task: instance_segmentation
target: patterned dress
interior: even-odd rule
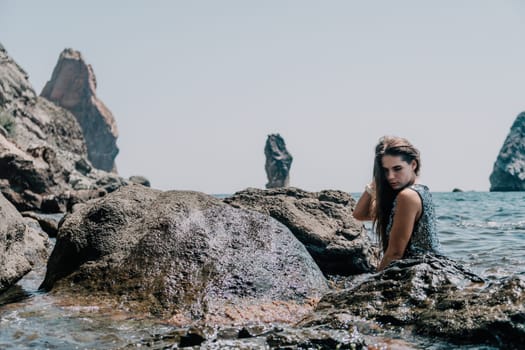
[[[422,204],[422,213],[415,225],[409,242],[405,251],[404,258],[427,253],[440,253],[440,247],[437,235],[436,218],[431,194],[427,186],[419,184],[415,184],[408,187],[408,188],[417,192],[421,198]],[[394,201],[392,210],[386,230],[387,237],[389,237],[392,226],[397,204],[397,197]]]

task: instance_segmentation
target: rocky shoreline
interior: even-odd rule
[[[37,96],[29,84],[27,75],[0,45],[0,213],[0,299],[7,305],[16,288],[16,283],[32,269],[48,264],[41,288],[43,292],[76,305],[90,305],[126,313],[130,316],[150,317],[180,328],[131,344],[155,347],[259,348],[375,349],[373,334],[385,329],[461,344],[480,344],[519,349],[525,341],[524,277],[519,275],[488,282],[443,256],[426,256],[396,262],[380,273],[374,272],[379,253],[362,224],[351,217],[356,202],[349,194],[334,190],[309,192],[296,188],[246,189],[222,200],[203,193],[188,191],[162,191],[150,188],[148,179],[139,176],[123,180],[114,167],[116,127],[109,111],[96,97],[94,72],[77,51],[65,50],[42,96]],[[103,128],[106,141],[98,143],[88,131]],[[387,348],[406,347],[403,343],[393,341]],[[57,237],[52,252],[50,237]],[[61,221],[47,214],[57,214]]]

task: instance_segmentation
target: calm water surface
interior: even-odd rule
[[[496,278],[518,273],[522,275],[525,271],[524,257],[525,247],[525,192],[488,193],[484,192],[464,192],[462,193],[435,193],[434,198],[438,220],[438,226],[443,252],[450,257],[467,265],[475,272],[487,278]]]
[[[143,347],[142,340],[173,331],[172,327],[158,323],[153,320],[140,320],[128,318],[124,315],[100,310],[96,307],[81,307],[66,305],[52,296],[36,291],[43,278],[46,269],[42,267],[30,273],[8,292],[0,294],[0,349],[111,349]],[[460,193],[433,193],[443,253],[467,265],[475,272],[489,279],[494,279],[513,274],[525,274],[525,260],[523,256],[525,245],[525,192],[498,193],[478,192],[462,192]],[[437,349],[450,348],[450,344],[415,338],[405,338],[414,348]],[[485,346],[453,346],[462,349],[492,349]],[[247,348],[256,348],[257,344],[247,345]],[[160,342],[156,348],[163,348]]]

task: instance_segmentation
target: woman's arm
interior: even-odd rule
[[[374,216],[373,208],[375,204],[375,199],[373,194],[375,190],[372,185],[367,185],[367,189],[363,192],[358,201],[354,209],[353,213],[353,217],[358,220],[362,221],[373,220]]]
[[[392,227],[390,232],[388,246],[378,267],[379,271],[383,270],[391,262],[402,258],[404,254],[413,231],[414,225],[421,215],[422,211],[422,203],[418,193],[409,189],[403,189],[397,196],[397,202],[394,215]]]

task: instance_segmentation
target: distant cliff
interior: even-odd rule
[[[75,203],[110,192],[127,182],[116,175],[94,168],[88,160],[88,151],[81,127],[74,116],[67,110],[41,97],[37,96],[28,80],[28,75],[8,54],[0,44],[0,191],[19,211],[34,210],[49,212],[63,212]]]
[[[517,117],[500,151],[494,166],[490,179],[490,191],[525,191],[525,112],[521,112]]]
[[[91,65],[86,64],[80,52],[70,49],[65,49],[60,55],[50,81],[47,82],[42,92],[41,96],[72,112],[81,126],[84,138],[87,146],[88,158],[95,168],[107,171],[116,171],[114,159],[118,153],[116,142],[118,135],[116,122],[111,112],[96,95],[96,79]]]

